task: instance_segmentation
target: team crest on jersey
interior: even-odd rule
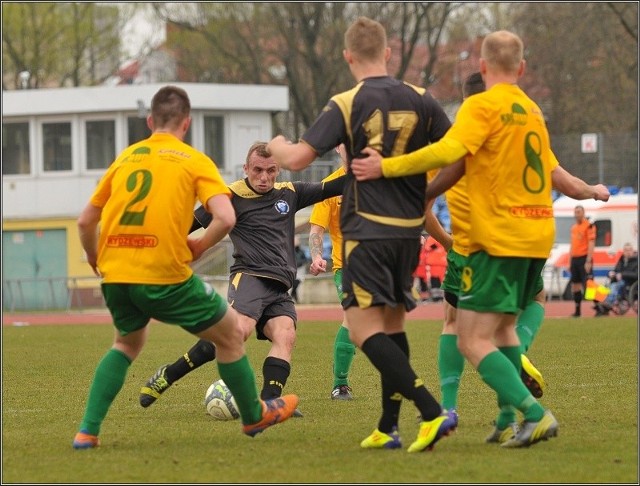
[[[288,214],[290,210],[290,208],[287,202],[283,200],[278,200],[274,205],[275,208],[278,213],[283,214]]]

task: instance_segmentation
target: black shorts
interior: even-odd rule
[[[344,298],[342,305],[344,309],[354,306],[365,308],[372,306],[383,305],[395,307],[399,304],[405,307],[408,312],[416,307],[416,302],[412,292],[413,282],[413,273],[419,261],[420,241],[418,237],[414,240],[404,239],[388,240],[343,241],[343,292]]]
[[[587,256],[571,257],[570,266],[570,282],[575,283],[580,283],[584,284],[587,279],[587,274],[585,269],[585,265]]]
[[[274,279],[259,277],[240,272],[230,274],[227,301],[236,311],[257,321],[256,326],[256,335],[259,340],[268,340],[263,331],[266,322],[273,317],[288,316],[292,318],[295,327],[297,320],[297,316],[294,303],[286,285],[279,281]]]

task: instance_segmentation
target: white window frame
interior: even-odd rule
[[[2,174],[3,179],[8,178],[19,180],[20,179],[29,179],[34,177],[36,173],[36,139],[35,134],[36,130],[35,125],[35,121],[33,117],[18,117],[14,118],[7,118],[3,119],[3,125],[10,124],[27,123],[28,127],[29,162],[29,172],[25,174]]]
[[[63,116],[49,117],[38,117],[36,122],[37,142],[37,150],[36,154],[37,166],[37,175],[49,178],[67,177],[71,175],[79,175],[80,171],[79,168],[81,157],[79,138],[79,128],[78,115],[62,117]],[[45,124],[51,124],[54,123],[66,123],[70,124],[71,150],[71,170],[45,170],[44,165],[44,134],[43,132]]]
[[[106,113],[84,114],[79,118],[79,129],[80,151],[82,163],[80,165],[80,173],[92,175],[105,173],[106,168],[94,169],[88,168],[88,161],[86,156],[87,152],[87,133],[86,126],[87,122],[114,121],[114,151],[116,158],[122,150],[124,143],[122,131],[120,128],[122,121],[116,112]],[[114,161],[112,160],[109,165]]]

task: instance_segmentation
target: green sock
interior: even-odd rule
[[[511,405],[502,401],[499,395],[498,400],[498,404],[500,411],[496,420],[496,426],[500,429],[504,429],[510,424],[516,421],[516,409]],[[521,346],[510,346],[508,347],[500,347],[498,348],[501,353],[509,359],[509,360],[516,368],[518,375],[520,374],[521,364]]]
[[[333,369],[334,377],[334,387],[342,385],[348,385],[348,376],[351,364],[355,354],[355,345],[350,341],[348,329],[341,325],[335,337],[334,346],[334,365]]]
[[[457,335],[453,334],[441,334],[439,339],[438,358],[438,362],[442,400],[441,406],[445,409],[450,410],[457,408],[457,399],[460,381],[464,366],[464,358],[458,349],[457,344]]]
[[[531,394],[522,382],[518,372],[510,360],[501,351],[496,351],[488,354],[479,364],[477,370],[484,382],[488,384],[497,394],[499,404],[509,405],[514,407],[519,410],[524,414],[525,420],[532,421],[540,421],[544,413],[544,409]]]
[[[99,435],[101,425],[113,401],[123,386],[131,361],[125,354],[118,350],[114,349],[110,349],[103,357],[97,366],[95,372],[88,396],[85,412],[80,426],[80,430],[92,435]]]
[[[262,419],[262,406],[259,397],[256,383],[255,374],[246,355],[236,361],[231,363],[217,363],[220,376],[227,385],[235,399],[241,416],[242,423],[245,425],[257,423]]]
[[[544,306],[537,301],[533,301],[519,314],[516,326],[516,333],[517,333],[521,343],[523,351],[522,352],[526,354],[539,330],[544,319]]]

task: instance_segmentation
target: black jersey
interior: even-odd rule
[[[315,183],[297,182],[284,182],[276,183],[273,189],[265,194],[256,193],[249,185],[246,179],[239,180],[229,185],[232,195],[231,201],[236,214],[236,224],[229,233],[234,249],[233,255],[234,261],[230,268],[231,273],[240,272],[260,277],[275,279],[284,284],[288,290],[292,287],[297,271],[294,247],[295,221],[295,212],[322,200],[342,193],[344,178],[337,178],[332,181]],[[190,231],[195,231],[199,226],[207,227],[211,221],[211,216],[201,205],[194,213],[194,224]]]
[[[349,166],[352,159],[361,156],[361,150],[368,146],[377,150],[385,157],[412,152],[443,137],[452,124],[440,106],[425,89],[400,81],[388,76],[366,78],[350,90],[333,96],[314,123],[300,138],[321,155],[343,142],[347,148]],[[341,215],[341,229],[345,238],[354,240],[400,238],[418,238],[424,226],[426,178],[425,174],[404,177],[358,182],[349,169],[343,196]]]

